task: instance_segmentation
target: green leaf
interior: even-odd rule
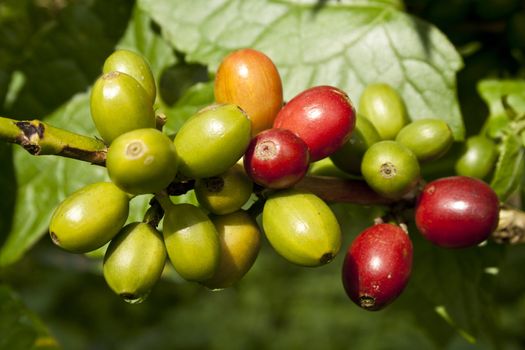
[[[503,261],[504,247],[491,244],[459,250],[436,247],[422,238],[414,226],[410,230],[414,244],[414,258],[412,275],[407,292],[412,302],[410,309],[416,314],[423,311],[420,308],[422,302],[428,302],[439,316],[469,342],[476,342],[481,338],[490,339],[495,336],[493,330],[495,328],[494,301],[492,297],[497,279],[494,275]],[[429,334],[433,333],[441,325],[427,324]]]
[[[126,49],[138,52],[146,58],[155,74],[156,81],[158,82],[162,73],[166,67],[175,63],[176,59],[172,49],[160,35],[153,31],[151,18],[146,13],[136,6],[134,9],[132,18],[122,38],[116,47],[122,49]]]
[[[508,128],[510,121],[509,117],[502,103],[502,97],[507,95],[507,103],[519,114],[525,113],[525,80],[482,80],[477,84],[477,89],[482,98],[487,104],[489,108],[489,117],[484,128],[487,134],[492,138],[500,137],[506,128]]]
[[[210,83],[199,83],[189,88],[173,107],[166,109],[165,112],[168,116],[168,121],[164,128],[165,131],[169,133],[175,133],[189,117],[196,113],[199,110],[214,102],[213,83],[209,82]]]
[[[500,146],[500,153],[493,178],[490,185],[498,195],[501,200],[503,201],[519,187],[523,173],[524,149],[522,143],[521,137],[510,131],[503,136]]]
[[[448,40],[438,29],[391,6],[380,6],[378,1],[351,1],[338,4],[326,2],[327,6],[318,6],[312,2],[282,2],[266,0],[220,0],[212,2],[204,0],[140,0],[139,4],[160,25],[165,36],[175,48],[185,53],[187,61],[194,61],[209,65],[211,72],[215,70],[223,57],[232,50],[244,47],[251,47],[265,52],[276,64],[282,77],[286,100],[312,85],[329,84],[343,88],[355,102],[367,84],[380,81],[388,83],[395,87],[405,99],[411,119],[428,117],[442,118],[451,126],[456,139],[463,139],[464,129],[456,97],[455,73],[462,67],[461,58]]]
[[[9,40],[7,56],[13,58],[6,68],[10,72],[16,70],[24,77],[25,85],[21,87],[18,95],[7,111],[10,116],[20,118],[41,118],[49,114],[62,105],[75,94],[86,90],[101,72],[103,61],[112,51],[126,28],[133,4],[133,2],[124,2],[117,0],[96,0],[92,1],[68,1],[48,7],[39,5],[33,1],[23,1],[25,6],[19,6],[17,17],[32,24],[17,32],[19,42],[15,40],[16,45]],[[6,36],[12,33],[8,30],[11,22],[5,22],[6,27],[4,31]]]
[[[18,296],[6,285],[0,285],[0,335],[0,349],[19,350],[36,349],[58,349],[60,348],[56,340],[50,335],[48,331],[37,317],[29,310],[24,305]]]

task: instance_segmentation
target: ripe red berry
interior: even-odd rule
[[[389,224],[377,224],[368,228],[359,234],[348,249],[344,262],[342,274],[343,285],[347,294],[353,302],[364,309],[374,311],[383,308],[399,296],[407,284],[411,273],[413,249],[411,240],[406,232],[397,225]]]
[[[490,186],[478,179],[462,176],[454,176],[436,180],[427,184],[423,190],[418,201],[415,214],[416,225],[423,236],[436,245],[449,248],[461,248],[476,245],[486,240],[497,227],[499,216],[499,201],[497,196]]]
[[[289,187],[293,185],[303,178],[308,169],[309,161],[309,155],[308,148],[304,141],[290,131],[285,129],[278,129],[274,128],[261,132],[253,138],[244,156],[244,165],[246,172],[254,182],[269,188],[280,189]]]
[[[327,86],[318,86],[306,90],[296,96],[285,105],[279,112],[274,122],[274,127],[289,129],[305,141],[310,150],[311,161],[315,161],[326,157],[336,151],[350,137],[355,125],[355,110],[347,94],[338,88]]]

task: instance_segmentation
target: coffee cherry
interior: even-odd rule
[[[308,147],[305,142],[289,130],[273,128],[262,132],[252,139],[248,148],[244,156],[244,166],[247,174],[257,183],[268,188],[280,189],[290,187],[302,179],[308,170],[309,160],[309,154]]]
[[[373,311],[382,309],[396,299],[406,287],[411,273],[413,250],[412,243],[407,233],[397,225],[389,224],[378,224],[368,228],[359,234],[349,247],[343,264],[342,275],[343,284],[347,294],[352,301],[364,309]]]
[[[272,247],[282,256],[290,262],[303,266],[320,266],[332,261],[339,251],[342,239],[339,223],[328,205],[317,196],[309,192],[292,189],[287,189],[276,193],[270,196],[264,205],[262,221],[265,234]]]
[[[274,120],[283,103],[283,95],[281,79],[277,69],[271,59],[261,52],[253,49],[241,49],[226,56],[219,66],[215,80],[214,89],[215,98],[218,103],[228,103],[238,105],[246,112],[251,122],[253,137],[263,130],[271,128]]]
[[[70,195],[57,207],[52,216],[49,229],[52,240],[56,245],[66,250],[76,253],[85,253],[100,248],[112,239],[119,231],[126,222],[129,211],[129,196],[112,183],[106,182],[99,182],[84,187]]]
[[[217,230],[206,214],[199,208],[193,205],[185,203],[167,206],[164,202],[163,207],[165,214],[163,224],[163,234],[166,247],[169,258],[174,268],[181,277],[189,281],[203,281],[211,278],[214,274],[219,264],[220,252],[220,244]]]
[[[244,171],[241,164],[236,164],[223,174],[214,177],[198,179],[195,183],[195,194],[198,201],[201,206],[210,212],[215,214],[222,215],[232,213],[240,209],[247,202],[251,195],[253,190],[253,183]]]
[[[287,103],[279,112],[274,122],[274,127],[288,129],[297,135],[309,146],[311,161],[317,161],[333,153],[347,141],[355,125],[355,110],[347,94],[339,89],[331,86],[318,86],[303,91]]]
[[[383,140],[394,140],[397,134],[408,121],[408,117],[406,111],[405,106],[401,97],[389,84],[377,83],[368,85],[364,90],[360,98],[359,105],[359,113],[364,115],[367,119],[371,121],[374,126]]]
[[[330,155],[330,158],[337,167],[348,174],[361,175],[361,164],[363,156],[367,149],[375,143],[381,141],[381,139],[377,131],[371,122],[362,115],[358,115],[356,119],[356,125],[349,140],[344,143],[337,151]]]
[[[449,248],[462,248],[476,245],[486,240],[497,227],[499,215],[499,201],[495,192],[485,183],[478,179],[460,176],[453,176],[432,181],[425,186],[418,200],[415,213],[416,226],[423,236],[436,245]]]
[[[137,80],[147,93],[151,105],[154,104],[156,96],[156,86],[154,76],[148,63],[143,56],[132,51],[120,49],[112,53],[105,61],[103,67],[103,73],[106,74],[115,71],[125,73]]]
[[[129,75],[119,72],[110,72],[99,77],[95,83],[91,92],[90,105],[92,118],[97,129],[104,140],[109,144],[118,136],[129,131],[142,128],[155,128],[156,122],[153,107],[150,102],[150,98],[139,82]]]
[[[114,140],[110,146],[107,155],[106,166],[110,177],[115,184],[123,190],[132,194],[137,194],[154,193],[166,188],[175,177],[177,170],[177,155],[172,141],[167,136],[157,129],[137,129],[121,135]]]
[[[241,158],[249,144],[251,136],[251,124],[245,113],[237,106],[230,104],[228,105],[214,105],[204,109],[191,117],[181,128],[177,134],[174,141],[180,161],[179,171],[184,175],[190,178],[201,178],[217,176],[225,172],[230,168]]]
[[[428,161],[437,159],[444,155],[450,148],[454,140],[452,132],[447,123],[438,119],[421,119],[412,122],[403,127],[396,136],[396,141],[402,144],[411,150],[420,162]]]
[[[498,155],[498,151],[495,143],[490,139],[484,136],[477,135],[468,138],[465,144],[465,148],[462,154],[458,159],[455,165],[455,170],[457,175],[473,177],[480,179],[484,179],[487,178],[494,168]]]
[[[406,147],[395,141],[380,141],[369,148],[363,157],[361,171],[365,180],[374,191],[388,198],[395,199],[399,199],[415,187],[420,177],[420,170],[418,161],[415,155]]]
[[[149,224],[136,222],[126,225],[110,243],[104,257],[103,268],[103,274],[107,283],[114,292],[122,297],[126,302],[135,303],[142,302],[159,279],[165,265],[166,257],[166,251],[161,234]]]
[[[202,284],[211,289],[220,289],[230,287],[243,278],[253,265],[260,249],[260,231],[256,222],[244,211],[240,210],[226,215],[214,216],[211,218],[218,232],[221,249],[220,260],[219,265],[212,278],[202,282]]]

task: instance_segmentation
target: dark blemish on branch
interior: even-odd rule
[[[38,139],[42,138],[44,136],[45,126],[41,123],[33,124],[27,121],[21,121],[15,123],[22,133],[16,138],[18,143],[32,155],[37,155],[40,153],[41,149],[40,145],[38,145],[38,141],[33,140],[35,135],[36,135]]]
[[[33,124],[30,122],[26,121],[16,122],[16,126],[22,131],[26,138],[30,139],[35,135],[39,136],[37,137],[39,138],[43,138],[45,129],[45,126],[41,123]]]
[[[73,147],[66,145],[59,154],[65,157],[84,160],[97,165],[105,166],[105,164],[107,153],[106,151],[90,151],[83,149]]]

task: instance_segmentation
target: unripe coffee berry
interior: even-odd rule
[[[396,90],[389,85],[382,83],[375,83],[367,86],[364,90],[360,98],[359,105],[359,112],[369,119],[375,127],[383,140],[393,140],[399,132],[408,121],[408,118],[403,100]]]
[[[112,53],[105,61],[103,67],[103,73],[106,74],[115,71],[125,73],[129,75],[138,81],[147,93],[151,106],[155,102],[156,94],[156,86],[154,76],[148,63],[143,56],[135,52],[128,50],[120,49]]]
[[[98,78],[93,87],[90,98],[90,108],[93,121],[98,131],[104,140],[109,144],[117,137],[122,134],[129,131],[142,128],[154,128],[156,124],[155,113],[148,94],[136,79],[125,73],[114,71],[105,74]]]
[[[396,141],[402,144],[411,150],[420,162],[428,161],[437,159],[444,155],[449,149],[454,141],[452,131],[445,121],[438,119],[425,118],[411,122],[402,128],[396,136]]]
[[[406,147],[395,141],[381,141],[371,146],[366,152],[363,158],[361,168],[362,174],[365,180],[372,189],[378,193],[388,198],[395,199],[399,199],[415,187],[420,177],[420,172],[419,163],[415,155]]]
[[[456,162],[455,167],[456,173],[457,175],[473,177],[480,179],[484,179],[488,177],[494,169],[496,161],[498,157],[498,152],[495,142],[485,136],[477,135],[468,138],[465,144],[465,148],[463,152]]]
[[[175,177],[177,170],[177,155],[173,143],[168,136],[156,129],[149,128],[134,130],[121,135],[115,139],[109,148],[107,156],[106,165],[109,175],[113,182],[123,190],[132,194],[139,194],[154,193],[162,190],[168,186]]]

